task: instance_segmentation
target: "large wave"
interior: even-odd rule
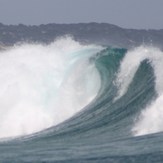
[[[163,116],[162,111],[163,85],[162,87],[163,79],[163,54],[159,49],[152,47],[147,47],[143,46],[130,50],[126,53],[125,49],[103,48],[99,46],[92,45],[86,46],[79,43],[73,40],[69,37],[65,37],[59,39],[52,43],[47,45],[35,44],[25,44],[17,45],[5,51],[0,51],[0,86],[1,90],[0,95],[0,138],[20,136],[31,134],[54,126],[66,120],[76,114],[86,106],[98,95],[98,97],[94,102],[95,106],[109,99],[110,101],[107,105],[108,110],[113,111],[114,107],[118,109],[119,103],[123,109],[120,110],[125,114],[127,106],[124,105],[124,101],[132,101],[132,97],[138,99],[141,94],[141,91],[145,91],[145,87],[150,87],[153,78],[156,95],[153,92],[150,100],[145,99],[141,105],[131,102],[133,106],[129,108],[132,113],[131,119],[131,123],[128,122],[128,126],[132,125],[129,132],[136,136],[163,131]],[[152,71],[141,69],[142,64],[152,66]],[[136,112],[131,111],[135,107]],[[108,113],[108,119],[112,117]],[[139,75],[144,72],[145,76]],[[149,86],[145,85],[150,81]],[[145,77],[149,73],[149,78]],[[116,123],[121,122],[118,119]],[[129,119],[126,115],[124,118]],[[103,107],[98,109],[103,110]],[[136,92],[136,90],[142,89]]]
[[[144,161],[146,156],[150,162],[162,162],[163,122],[163,115],[162,111],[163,101],[163,52],[157,48],[150,46],[141,46],[129,50],[121,48],[103,47],[95,45],[82,45],[68,37],[56,40],[52,43],[47,45],[37,44],[21,44],[0,52],[0,138],[6,138],[7,142],[1,139],[0,144],[1,155],[0,160],[2,163],[11,155],[11,162],[22,162],[54,161],[85,162],[131,162],[139,160]],[[12,137],[20,137],[12,141],[8,141]],[[159,158],[154,160],[152,158]]]

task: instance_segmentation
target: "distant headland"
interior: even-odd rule
[[[17,43],[22,42],[35,42],[44,43],[46,44],[51,42],[57,38],[65,35],[69,35],[73,37],[75,40],[79,41],[84,44],[96,44],[126,48],[129,48],[141,45],[143,44],[152,45],[162,48],[163,46],[163,29],[159,30],[149,30],[141,29],[143,30],[130,29],[126,29],[119,27],[118,26],[106,23],[97,23],[93,22],[91,23],[66,24],[48,24],[44,25],[44,24],[36,26],[36,25],[29,26],[21,24],[17,25],[5,25],[1,23],[0,24],[0,48],[3,48],[5,46],[11,46]]]

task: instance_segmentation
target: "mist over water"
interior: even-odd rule
[[[94,56],[94,55],[103,48],[96,46],[83,46],[68,37],[65,37],[57,40],[48,45],[34,44],[27,44],[17,45],[5,51],[0,52],[0,126],[0,138],[21,136],[31,134],[56,125],[66,120],[82,109],[95,98],[100,88],[101,80],[98,72],[93,62],[90,62],[90,57]]]

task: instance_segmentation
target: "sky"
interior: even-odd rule
[[[90,22],[107,23],[117,25],[124,28],[145,29],[163,29],[163,0],[0,0],[0,22],[4,24],[13,24],[13,25],[17,24],[36,25],[52,23],[67,23],[65,24],[74,23],[86,23]]]

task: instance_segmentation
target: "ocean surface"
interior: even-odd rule
[[[45,162],[68,163],[154,163],[163,162],[163,58],[163,52],[156,47],[143,45],[132,49],[126,49],[95,45],[83,45],[69,37],[63,37],[49,44],[25,43],[19,44],[0,52],[0,156],[0,162],[18,163],[21,162],[47,163]]]

